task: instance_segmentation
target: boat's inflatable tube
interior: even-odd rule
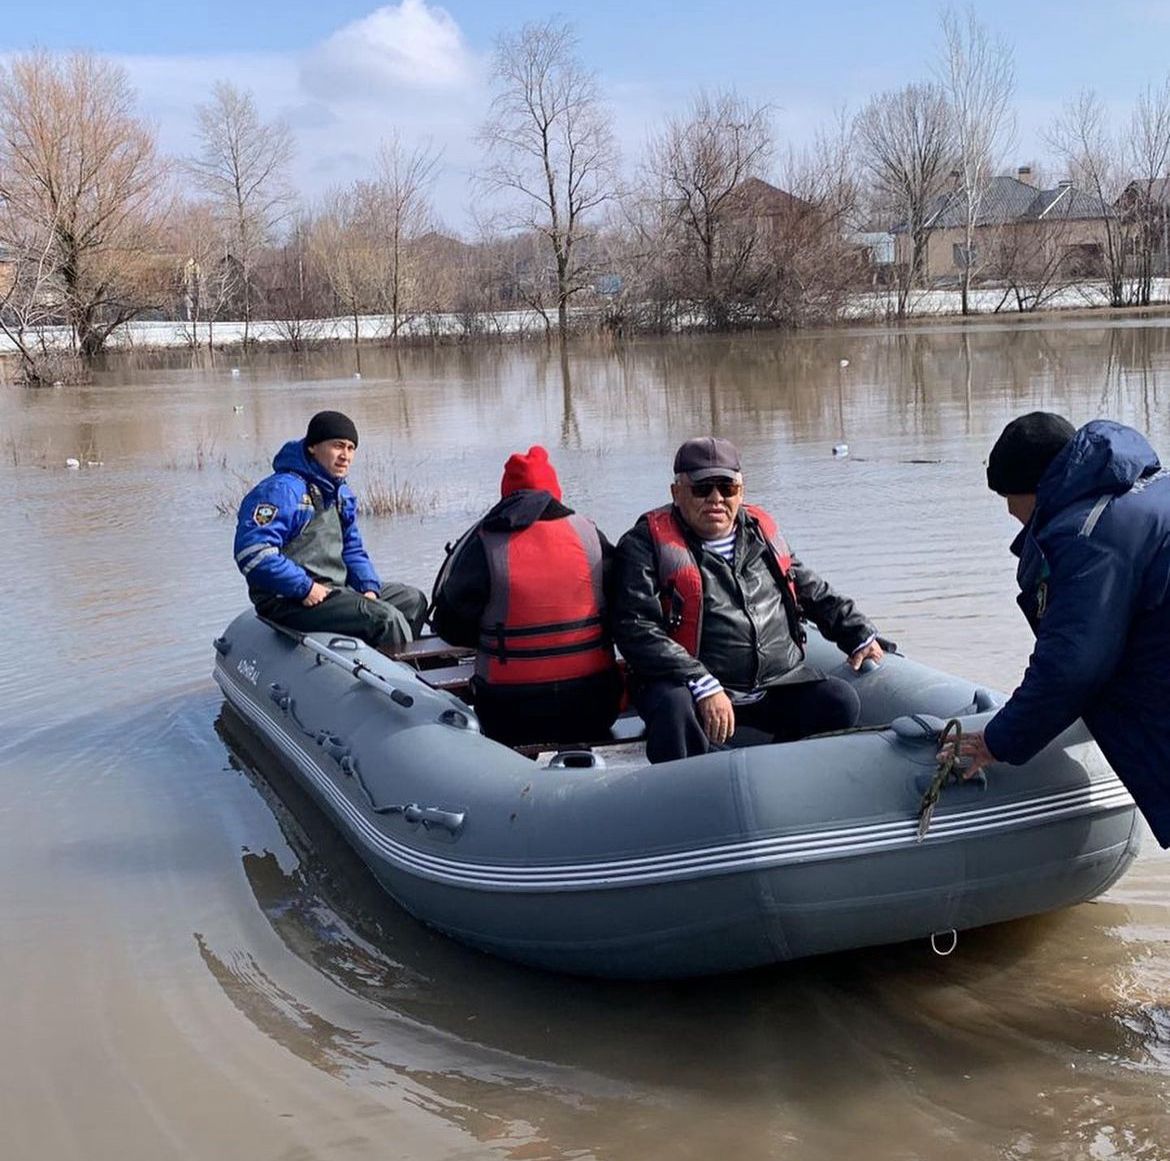
[[[246,612],[217,641],[215,676],[229,702],[283,760],[350,841],[391,896],[421,920],[463,942],[525,963],[578,973],[630,977],[676,977],[733,970],[825,952],[924,937],[1045,911],[1090,899],[1118,879],[1137,851],[1136,807],[1079,723],[1024,767],[993,767],[987,780],[946,786],[925,839],[917,838],[918,805],[936,770],[937,730],[950,716],[977,730],[1002,697],[897,655],[855,676],[836,650],[813,634],[811,660],[855,684],[866,724],[888,728],[786,744],[740,748],[653,767],[640,760],[606,766],[604,753],[566,755],[542,765],[480,735],[473,712],[453,694],[430,688],[415,671],[349,638],[289,635]]]

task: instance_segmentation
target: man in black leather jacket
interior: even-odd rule
[[[884,656],[874,628],[850,601],[792,556],[768,513],[744,504],[740,453],[726,440],[702,436],[682,444],[674,460],[673,505],[643,515],[617,546],[611,604],[613,636],[635,679],[635,700],[647,726],[647,757],[654,763],[705,753],[711,748],[760,740],[785,741],[857,724],[860,701],[849,683],[827,675],[805,663],[801,621],[807,619],[847,654],[852,669]]]

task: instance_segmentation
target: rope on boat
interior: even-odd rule
[[[963,732],[961,722],[956,718],[950,718],[938,735],[940,754],[937,771],[921,801],[918,814],[917,840],[922,843],[928,831],[943,788],[950,781],[961,781],[961,774],[958,769],[959,755]]]

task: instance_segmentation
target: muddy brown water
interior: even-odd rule
[[[212,639],[244,603],[231,555],[232,521],[217,514],[322,405],[349,411],[362,430],[354,486],[391,485],[411,496],[413,512],[365,521],[366,542],[384,575],[428,587],[446,543],[494,499],[505,455],[539,441],[551,448],[567,497],[615,539],[640,511],[665,499],[672,449],[691,434],[714,431],[742,445],[750,497],[775,511],[800,554],[851,596],[914,658],[1008,689],[1028,656],[1029,634],[1015,607],[1008,515],[981,482],[987,447],[1008,417],[1036,407],[1133,422],[1170,453],[1170,325],[1081,321],[582,346],[565,361],[538,348],[363,353],[361,380],[344,350],[296,358],[121,357],[88,389],[0,390],[0,480],[8,497],[0,690],[0,1150],[2,1161],[377,1158],[645,1161],[660,1158],[1170,1158],[1170,859],[1152,844],[1107,897],[1055,914],[964,934],[948,959],[920,945],[872,949],[730,977],[662,985],[597,983],[530,972],[465,950],[420,926],[383,897],[334,830],[233,721],[210,679]]]

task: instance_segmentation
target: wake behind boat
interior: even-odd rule
[[[1079,722],[1024,767],[995,769],[988,781],[946,785],[927,833],[919,839],[918,808],[935,775],[939,732],[947,718],[977,731],[991,716],[1003,697],[898,655],[855,675],[836,648],[810,632],[809,661],[853,684],[862,702],[862,728],[839,735],[720,751],[651,766],[636,738],[638,719],[621,719],[609,741],[532,757],[482,736],[472,709],[448,688],[459,671],[425,668],[427,645],[395,661],[352,637],[282,631],[248,611],[236,618],[216,644],[215,678],[231,705],[283,761],[348,839],[388,893],[418,919],[469,945],[534,966],[588,975],[640,978],[682,977],[737,970],[816,954],[930,936],[1034,914],[1087,900],[1107,889],[1131,863],[1139,844],[1135,805]]]

